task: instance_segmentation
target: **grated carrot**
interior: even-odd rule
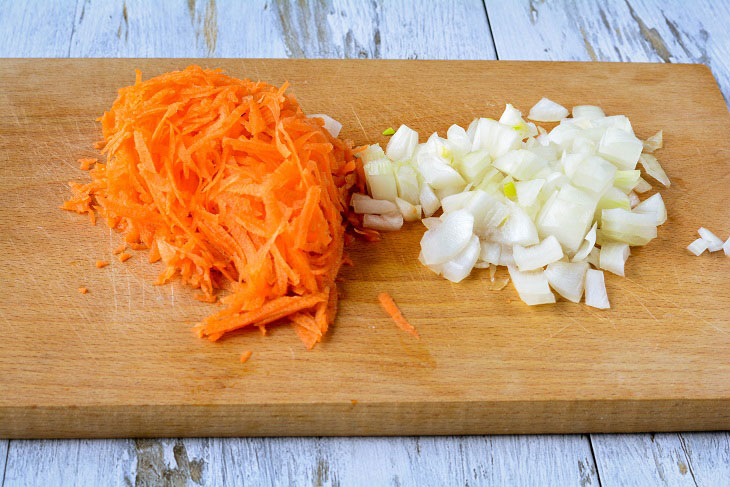
[[[80,165],[80,169],[85,170],[90,170],[91,166],[96,163],[98,162],[98,160],[93,158],[82,158],[77,161]]]
[[[82,287],[78,288],[78,290],[81,294],[86,294],[88,293],[88,289],[85,287]]]
[[[379,301],[383,309],[387,312],[398,327],[404,331],[405,331],[420,339],[420,336],[416,330],[406,319],[402,314],[400,310],[390,295],[383,292],[378,295]]]
[[[246,351],[240,355],[240,362],[242,363],[246,363],[252,355],[252,351],[248,350],[250,351]]]
[[[96,268],[101,268],[105,267],[110,263],[107,261],[101,260],[97,260],[95,263]]]
[[[250,326],[265,332],[265,325],[280,320],[292,321],[296,332],[309,349],[320,339],[334,319],[337,300],[336,276],[342,263],[346,224],[353,221],[347,202],[354,186],[365,184],[358,180],[358,163],[349,144],[330,136],[319,118],[307,118],[293,95],[286,93],[288,83],[281,87],[229,77],[220,71],[193,66],[143,81],[138,71],[134,85],[122,88],[111,109],[100,118],[104,139],[98,146],[106,157],[105,163],[98,163],[90,171],[91,180],[85,184],[70,183],[73,195],[61,208],[94,217],[97,211],[109,227],[125,234],[125,242],[133,249],[149,248],[149,261],[163,260],[164,268],[156,283],[165,284],[177,276],[202,293],[198,299],[215,302],[218,289],[231,290],[221,301],[228,307],[206,318],[196,329],[199,335],[214,341],[226,333]],[[377,234],[362,230],[368,239],[377,239]]]
[[[122,243],[111,252],[115,255],[117,255],[125,251],[126,249],[126,243]]]
[[[132,255],[127,253],[124,253],[120,254],[118,258],[119,258],[120,262],[125,262],[131,258],[132,256]]]

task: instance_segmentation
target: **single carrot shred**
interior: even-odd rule
[[[162,261],[165,267],[156,282],[162,285],[177,277],[202,293],[197,299],[214,302],[216,290],[226,288],[231,292],[219,300],[227,307],[203,320],[196,328],[198,335],[214,341],[229,332],[254,325],[264,332],[266,324],[289,319],[308,348],[318,342],[334,319],[337,300],[336,276],[342,263],[346,226],[355,220],[347,206],[354,186],[364,186],[357,176],[361,171],[350,144],[330,136],[317,119],[308,119],[293,95],[286,93],[287,84],[281,87],[230,77],[220,71],[191,66],[184,70],[167,73],[145,81],[137,71],[135,84],[121,89],[111,108],[100,118],[104,140],[96,145],[107,159],[89,170],[90,182],[69,184],[74,194],[61,208],[94,217],[96,210],[109,227],[123,233],[126,244],[133,249],[149,249],[149,262]],[[361,229],[370,240],[378,235]]]
[[[420,336],[416,330],[407,320],[402,314],[400,310],[392,298],[388,293],[383,292],[378,295],[378,298],[382,308],[385,310],[399,328],[409,333],[420,340]]]
[[[241,363],[245,363],[249,360],[252,355],[253,352],[249,350],[250,351],[246,351],[240,355],[240,361]]]
[[[79,287],[78,289],[79,293],[83,294],[87,294],[88,293],[88,289],[85,287]]]
[[[109,263],[108,261],[101,260],[97,260],[95,263],[96,268],[103,268],[110,264]]]
[[[120,262],[125,262],[131,258],[132,256],[132,255],[127,253],[123,253],[118,256]]]
[[[115,255],[117,255],[123,253],[126,249],[126,243],[122,243],[111,252]]]
[[[90,170],[90,169],[92,165],[97,163],[98,161],[97,159],[91,158],[82,158],[77,160],[80,165],[80,169],[85,170]]]

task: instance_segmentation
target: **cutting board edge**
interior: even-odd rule
[[[16,439],[55,438],[187,437],[334,436],[468,435],[481,434],[548,434],[662,431],[702,431],[730,429],[730,398],[724,399],[696,399],[517,401],[480,401],[440,403],[363,403],[314,405],[310,404],[246,405],[214,405],[204,406],[186,405],[47,407],[20,407],[0,408],[0,438]]]

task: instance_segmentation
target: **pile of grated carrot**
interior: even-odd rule
[[[138,71],[135,84],[121,89],[110,110],[100,118],[104,139],[100,147],[107,160],[90,168],[91,182],[70,184],[75,195],[63,204],[64,209],[88,215],[94,223],[96,211],[110,227],[124,233],[124,241],[133,249],[149,249],[149,262],[163,261],[166,267],[156,282],[163,285],[177,275],[200,292],[199,300],[214,302],[218,288],[231,291],[221,299],[226,308],[206,318],[195,328],[199,336],[215,341],[228,332],[255,325],[265,332],[265,325],[280,320],[289,320],[308,349],[321,340],[334,318],[337,306],[336,276],[343,260],[346,221],[354,218],[347,214],[347,202],[361,170],[349,145],[326,132],[321,119],[306,117],[293,95],[284,93],[288,84],[278,88],[265,83],[232,78],[219,71],[193,66],[143,81]]]

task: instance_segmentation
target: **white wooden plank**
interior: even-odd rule
[[[427,485],[555,485],[598,486],[598,480],[587,438],[580,436],[547,436],[542,436],[347,438],[291,438],[211,439],[208,445],[198,450],[205,455],[203,472],[201,485],[345,485],[358,486],[381,485],[416,486]]]
[[[0,440],[0,486],[3,486],[4,483],[5,469],[8,453],[8,446],[9,440]]]
[[[652,434],[591,435],[591,440],[602,487],[650,485],[675,486],[696,486],[688,461],[678,434]]]
[[[0,0],[0,57],[66,57],[69,53],[69,41],[73,27],[74,9],[76,0],[47,2],[42,0],[29,0],[25,1],[9,0]]]
[[[699,486],[716,486],[727,485],[730,480],[730,435],[726,432],[715,432],[711,433],[683,433],[679,435],[689,462],[689,468]]]
[[[730,102],[730,35],[727,28],[727,20],[730,16],[730,2],[718,2],[711,0],[697,0],[690,3],[681,1],[637,0],[617,2],[559,0],[551,2],[485,0],[497,52],[500,59],[532,60],[580,60],[697,63],[703,63],[710,66],[726,98]]]
[[[89,485],[129,486],[135,484],[136,472],[136,458],[133,440],[45,440],[41,441],[23,440],[12,440],[10,444],[3,487],[61,485]]]

